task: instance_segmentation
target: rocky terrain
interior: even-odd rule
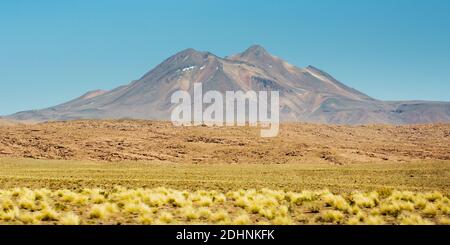
[[[334,126],[298,123],[287,123],[281,125],[279,136],[274,138],[259,138],[259,129],[254,127],[233,127],[229,128],[213,127],[174,127],[168,122],[137,120],[82,120],[80,121],[52,122],[31,125],[27,124],[0,127],[0,158],[66,159],[103,161],[146,160],[180,163],[231,163],[272,163],[276,164],[293,163],[316,163],[339,164],[383,162],[438,161],[450,160],[450,124],[419,125],[411,126]]]

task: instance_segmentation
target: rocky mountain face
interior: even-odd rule
[[[100,90],[89,92],[80,97],[60,105],[44,109],[21,112],[5,117],[9,119],[35,121],[86,119],[118,119],[123,118],[169,120],[171,111],[174,106],[170,100],[172,93],[180,89],[192,92],[193,84],[198,82],[203,84],[203,91],[214,90],[223,91],[252,90],[276,90],[280,92],[280,120],[285,121],[296,121],[335,124],[371,124],[375,123],[390,124],[404,124],[450,122],[450,102],[403,101],[389,102],[378,100],[345,85],[323,71],[312,66],[300,68],[290,64],[283,60],[268,53],[263,47],[256,45],[239,54],[223,58],[208,52],[201,52],[191,49],[184,50],[169,58],[137,80],[109,91]]]

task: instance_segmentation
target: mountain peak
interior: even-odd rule
[[[275,60],[273,56],[267,52],[265,48],[260,45],[255,44],[251,46],[244,51],[244,52],[240,53],[227,57],[228,59],[248,62],[254,64],[270,64],[275,62]]]
[[[170,69],[175,67],[177,69],[183,66],[187,66],[196,64],[200,64],[202,63],[204,58],[207,53],[196,50],[192,48],[188,48],[181,51],[170,57],[158,66],[157,69],[159,68],[164,70],[165,69]],[[150,72],[144,75],[145,76],[151,74],[151,70]]]
[[[203,53],[203,52],[196,50],[192,48],[188,48],[186,49],[185,49],[177,53],[175,56],[180,56],[197,55],[202,55]]]
[[[256,44],[251,46],[246,50],[242,53],[242,56],[246,56],[251,55],[257,57],[268,55],[269,55],[265,48],[260,45]]]

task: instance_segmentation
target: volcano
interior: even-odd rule
[[[176,106],[170,100],[172,93],[178,90],[192,91],[194,83],[203,83],[203,91],[213,90],[222,91],[255,90],[280,91],[280,120],[285,121],[294,121],[333,124],[407,124],[450,122],[450,102],[409,101],[383,101],[375,99],[340,82],[324,71],[312,66],[304,68],[297,67],[267,52],[262,46],[254,45],[243,52],[222,58],[208,52],[203,52],[192,49],[186,49],[172,56],[137,80],[109,91],[100,90],[92,91],[65,103],[44,109],[20,112],[6,117],[6,119],[36,121],[72,120],[79,119],[116,119],[129,118],[136,119],[169,120],[172,109]]]

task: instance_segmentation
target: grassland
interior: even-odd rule
[[[112,163],[85,161],[14,159],[0,159],[0,223],[5,224],[450,224],[450,206],[448,197],[450,166],[447,162],[426,162],[395,164],[365,164],[347,165],[311,164],[211,164],[207,165],[175,164],[156,162],[124,162]]]
[[[87,161],[60,160],[8,159],[2,158],[0,162],[0,188],[26,187],[31,188],[68,189],[99,188],[110,189],[117,185],[129,188],[146,188],[163,187],[186,190],[196,190],[200,189],[209,190],[227,191],[239,189],[266,188],[294,191],[328,189],[337,193],[348,193],[354,190],[373,191],[380,189],[392,189],[425,192],[439,191],[446,195],[450,194],[450,164],[446,162],[423,162],[396,164],[385,163],[340,165],[317,164],[183,164],[156,162],[121,162],[111,163]]]
[[[91,224],[245,224],[274,224],[279,225],[302,224],[407,224],[450,224],[450,200],[439,192],[423,193],[392,191],[384,191],[364,193],[354,192],[348,195],[336,195],[327,190],[315,191],[289,192],[268,189],[254,190],[242,190],[223,192],[201,190],[193,191],[179,191],[165,188],[145,189],[128,189],[116,187],[109,191],[85,188],[78,191],[63,189],[59,190],[16,188],[8,190],[0,190],[0,222],[8,224],[59,224],[68,225]]]

